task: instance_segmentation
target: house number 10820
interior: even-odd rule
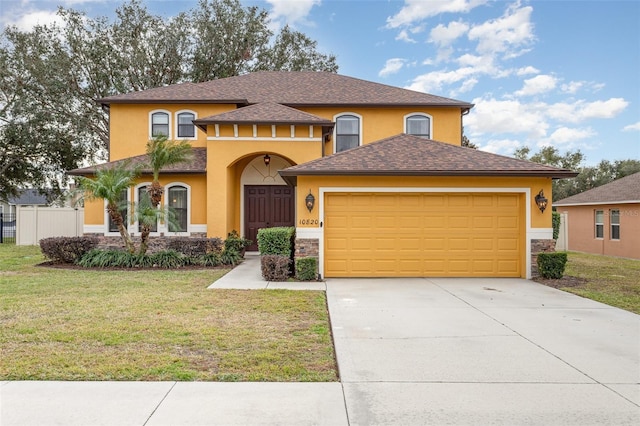
[[[300,219],[299,223],[302,225],[318,225],[319,222],[318,219]]]

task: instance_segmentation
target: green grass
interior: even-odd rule
[[[640,260],[627,259],[583,253],[569,252],[565,275],[587,279],[586,283],[569,287],[558,287],[563,290],[616,307],[640,314]]]
[[[271,291],[207,290],[207,286],[224,274],[226,270],[104,271],[54,269],[36,265],[44,260],[37,247],[25,247],[0,244],[0,380],[123,380],[272,381],[336,381],[337,374],[324,292],[310,291]]]

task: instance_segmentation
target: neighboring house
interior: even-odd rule
[[[566,222],[568,239],[567,250],[577,251],[621,257],[640,259],[640,172],[616,180],[610,183],[555,202],[554,205],[559,213],[566,213]]]
[[[551,200],[551,179],[576,176],[574,172],[461,147],[463,117],[474,106],[469,103],[325,72],[259,72],[197,84],[187,83],[118,95],[98,100],[110,113],[110,163],[71,171],[75,175],[93,175],[95,170],[128,159],[144,163],[146,142],[155,135],[164,134],[171,138],[191,140],[195,155],[193,161],[163,170],[160,182],[166,187],[163,205],[176,209],[181,226],[176,234],[160,222],[154,235],[210,236],[223,238],[234,229],[254,242],[259,228],[275,226],[296,226],[296,256],[318,256],[321,276],[459,276],[530,277],[534,255],[552,242],[551,210],[539,211],[534,197],[541,191]],[[85,233],[112,236],[118,235],[110,225],[102,200],[85,203]],[[151,180],[148,169],[123,199],[136,202]],[[130,233],[138,235],[138,223],[129,224]]]
[[[38,206],[44,206],[49,205],[46,194],[42,194],[40,190],[36,189],[24,189],[19,191],[19,196],[11,197],[5,201],[0,201],[0,212],[10,215],[15,218],[16,210],[17,206],[25,205]]]

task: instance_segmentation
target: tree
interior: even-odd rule
[[[159,176],[162,169],[168,166],[178,164],[189,160],[192,156],[192,146],[186,141],[177,141],[169,140],[165,135],[161,135],[154,138],[147,143],[147,153],[149,157],[149,164],[151,168],[153,176],[152,184],[147,188],[150,198],[151,205],[155,208],[159,206],[164,189],[163,185],[159,183]]]
[[[110,168],[100,169],[96,172],[95,178],[79,177],[79,188],[84,191],[85,197],[90,200],[97,199],[102,199],[107,202],[106,211],[112,223],[116,225],[125,245],[126,250],[130,253],[135,253],[135,247],[131,238],[125,225],[128,217],[123,217],[122,210],[127,207],[120,202],[123,191],[128,191],[133,184],[138,172],[134,169],[131,169],[126,162]]]
[[[462,130],[462,137],[461,146],[470,148],[474,149],[478,149],[478,146],[470,141],[466,135],[464,133],[464,127]]]

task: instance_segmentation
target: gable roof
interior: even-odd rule
[[[604,204],[615,203],[640,203],[640,172],[618,179],[609,183],[554,202],[553,205],[562,205],[566,206],[577,205]]]
[[[452,99],[368,81],[328,72],[303,71],[299,72],[283,71],[263,71],[198,83],[185,83],[105,97],[97,101],[103,104],[126,103],[225,103],[243,105],[271,102],[292,106],[355,105],[384,106],[444,106],[471,109],[473,104]]]
[[[193,155],[192,159],[182,163],[170,165],[162,169],[161,172],[192,174],[197,174],[206,173],[206,148],[192,148]],[[100,164],[83,168],[74,169],[66,173],[70,175],[87,176],[95,175],[97,171],[107,169],[124,163],[128,161],[132,167],[139,165],[147,165],[149,162],[149,156],[145,154],[119,160]],[[152,170],[148,167],[144,167],[141,171],[142,174],[151,174]]]
[[[578,174],[572,171],[494,154],[473,149],[444,143],[406,134],[401,134],[311,161],[279,171],[280,175],[291,183],[295,181],[292,177],[303,175],[357,175],[378,176],[382,175],[409,176],[533,176],[557,178],[573,177]]]
[[[21,190],[18,196],[8,198],[8,205],[47,205],[48,203],[46,191],[44,194],[41,190],[35,189],[25,189]]]

